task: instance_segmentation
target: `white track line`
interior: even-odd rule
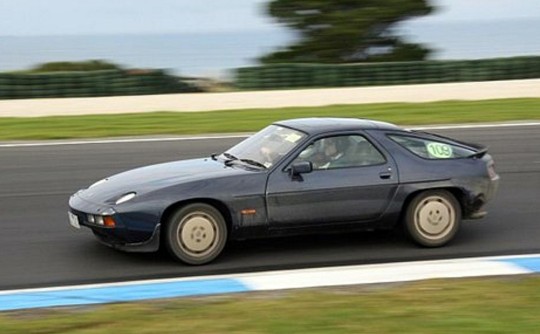
[[[0,296],[9,294],[20,293],[28,293],[49,292],[80,289],[87,289],[113,287],[121,287],[144,284],[170,283],[177,282],[188,282],[201,280],[222,279],[234,279],[236,278],[249,280],[264,277],[277,277],[289,275],[304,275],[315,277],[322,273],[341,273],[353,270],[361,269],[367,271],[395,269],[406,270],[410,267],[419,267],[434,268],[434,267],[450,265],[450,266],[475,264],[483,262],[494,262],[499,261],[535,259],[540,258],[540,254],[527,254],[525,255],[509,255],[478,257],[446,259],[444,260],[429,260],[372,264],[339,266],[301,269],[281,270],[277,270],[258,272],[249,272],[233,274],[194,276],[171,278],[139,280],[119,282],[82,284],[78,285],[70,285],[50,287],[4,290],[0,290]],[[510,267],[512,274],[528,273],[529,272],[519,268]],[[477,274],[476,271],[473,276],[490,276],[489,272]],[[393,281],[400,281],[393,277]]]
[[[142,138],[120,139],[85,140],[75,141],[50,141],[26,143],[0,144],[0,148],[21,147],[55,146],[74,145],[106,144],[136,143],[155,142],[180,141],[197,140],[222,139],[237,138],[245,138],[251,134],[241,134],[239,135],[228,135],[206,136],[184,137],[174,137],[152,138]]]
[[[455,129],[464,129],[487,128],[509,127],[532,126],[540,126],[540,122],[529,122],[525,123],[503,123],[481,124],[473,124],[451,125],[432,126],[422,127],[416,127],[410,129],[414,130],[432,130]]]
[[[244,138],[252,134],[250,132],[245,134],[207,136],[180,137],[146,138],[114,139],[89,140],[69,141],[49,141],[25,143],[12,143],[0,144],[0,148],[32,147],[49,146],[80,145],[103,144],[139,143],[152,142],[182,141],[195,140],[223,139],[240,138]],[[525,123],[503,123],[481,124],[444,125],[438,126],[412,127],[411,130],[434,130],[457,129],[493,128],[506,127],[540,126],[540,122],[527,122]]]

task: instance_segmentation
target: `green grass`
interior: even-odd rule
[[[450,101],[430,103],[396,103],[353,105],[341,105],[321,107],[296,107],[292,108],[238,110],[188,113],[174,112],[160,112],[131,114],[21,118],[0,118],[0,140],[48,139],[87,138],[125,136],[200,134],[216,133],[249,132],[255,131],[275,121],[289,118],[322,116],[367,118],[391,122],[402,125],[409,125],[506,121],[532,119],[540,119],[540,99],[513,99],[478,101]]]
[[[0,333],[160,333],[393,333],[537,333],[540,329],[540,276],[522,276],[521,277],[449,280],[434,280],[391,286],[362,286],[315,290],[287,291],[193,298],[89,307],[0,313]]]

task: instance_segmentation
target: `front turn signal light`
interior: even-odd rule
[[[114,217],[108,216],[104,216],[103,218],[104,226],[109,227],[115,227],[115,222],[113,218]]]

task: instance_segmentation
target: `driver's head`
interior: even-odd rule
[[[330,156],[334,156],[345,151],[348,145],[348,138],[346,137],[331,137],[333,138],[328,138],[324,139],[324,149],[325,155]]]

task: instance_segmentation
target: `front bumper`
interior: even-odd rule
[[[90,228],[98,240],[102,243],[112,248],[124,251],[135,252],[151,252],[159,250],[160,240],[160,224],[145,221],[141,221],[141,216],[131,212],[127,213],[121,213],[117,212],[111,207],[103,205],[99,205],[85,200],[76,194],[69,199],[69,212],[76,217],[80,226]],[[89,220],[89,215],[104,215],[111,216],[115,222],[115,227],[109,227],[97,224]]]
[[[127,252],[154,252],[159,250],[160,244],[160,226],[158,223],[154,232],[149,239],[141,242],[129,243],[124,243],[97,229],[93,229],[93,232],[99,242],[111,248]]]

